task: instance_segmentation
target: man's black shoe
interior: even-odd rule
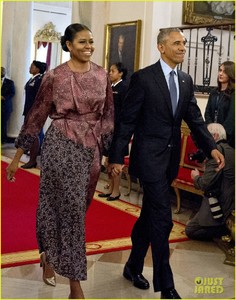
[[[145,277],[141,274],[136,274],[132,273],[131,269],[130,268],[126,262],[125,268],[124,266],[123,276],[128,280],[132,281],[134,286],[140,289],[148,289],[150,286],[148,280],[144,278]]]
[[[161,299],[181,299],[180,295],[177,292],[174,288],[169,288],[171,289],[167,289],[161,292]]]

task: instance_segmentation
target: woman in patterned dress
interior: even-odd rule
[[[43,278],[46,284],[55,285],[55,272],[68,278],[70,283],[70,293],[69,298],[85,298],[79,281],[87,279],[87,267],[85,241],[85,215],[93,196],[98,178],[100,173],[102,152],[109,149],[112,137],[114,124],[114,111],[112,91],[107,73],[103,68],[90,61],[91,56],[94,50],[92,32],[84,25],[75,23],[67,27],[61,39],[62,50],[70,52],[70,60],[45,74],[39,91],[34,104],[26,120],[16,141],[17,150],[13,160],[7,169],[7,177],[9,181],[15,181],[14,175],[18,168],[18,164],[23,153],[30,148],[44,124],[49,115],[52,120],[51,125],[47,131],[43,142],[41,154],[41,168],[39,202],[37,212],[37,239],[43,267]]]

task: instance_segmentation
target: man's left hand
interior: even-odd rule
[[[211,155],[213,159],[217,162],[218,166],[218,168],[216,168],[216,171],[218,171],[224,168],[225,164],[225,160],[223,155],[216,149],[215,149],[211,151]]]
[[[191,171],[191,177],[193,181],[195,177],[200,175],[200,174],[199,170],[195,168],[195,169]]]
[[[111,175],[114,177],[118,176],[122,171],[123,165],[119,164],[112,164],[110,165],[111,171]]]

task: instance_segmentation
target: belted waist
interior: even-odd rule
[[[53,120],[57,120],[61,119],[79,121],[98,121],[101,117],[101,113],[95,112],[90,112],[92,113],[83,114],[73,113],[69,113],[65,115],[61,114],[51,115],[51,117]]]

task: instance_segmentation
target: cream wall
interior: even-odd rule
[[[55,26],[55,30],[63,35],[64,33],[65,28],[71,23],[72,8],[72,4],[69,2],[64,2],[60,3],[60,6],[54,4],[56,3],[52,2],[35,2],[33,6],[33,14],[32,35],[34,36],[36,32],[40,29],[42,29],[44,25],[50,22],[52,22]],[[35,59],[35,46],[33,42],[31,49],[31,60]],[[64,51],[62,59],[65,60],[63,61],[68,60],[69,56],[70,55],[65,55]],[[61,45],[59,44],[59,48],[61,49]]]
[[[13,99],[13,109],[8,126],[8,136],[13,138],[17,136],[21,128],[24,119],[22,115],[23,111],[25,94],[24,89],[25,84],[31,76],[29,73],[29,68],[32,61],[35,57],[35,46],[33,40],[33,38],[37,30],[50,21],[56,25],[56,30],[60,32],[64,32],[65,27],[71,23],[71,10],[68,2],[60,5],[60,7],[54,7],[55,3],[47,3],[47,5],[41,3],[27,2],[15,2],[3,1],[3,16],[1,22],[2,35],[1,52],[1,64],[6,68],[7,76],[14,81],[16,93]],[[50,6],[50,10],[46,8]]]
[[[21,127],[23,120],[22,111],[23,113],[23,100],[22,96],[24,93],[24,86],[27,79],[28,78],[29,68],[28,60],[30,56],[31,43],[32,39],[32,3],[23,2],[21,3],[17,2],[11,3],[5,1],[3,4],[2,33],[1,53],[2,57],[1,63],[6,69],[7,76],[13,79],[15,84],[15,95],[13,99],[13,113],[12,111],[8,129],[8,137],[15,137]]]
[[[100,65],[104,65],[105,24],[134,21],[139,19],[142,20],[142,25],[140,53],[140,68],[142,68],[156,62],[160,57],[157,48],[156,39],[160,28],[182,25],[182,2],[154,2],[148,1],[134,2],[130,1],[126,2],[117,2],[109,1],[107,2],[96,2],[90,3],[90,11],[87,11],[87,21],[91,27],[95,40],[96,51],[93,55],[93,60]],[[208,97],[209,96],[197,95],[197,101],[203,116]],[[84,12],[86,4],[84,3],[81,8],[81,5],[77,8]],[[75,5],[73,9],[77,9]]]
[[[11,116],[9,130],[9,136],[13,137],[17,136],[22,122],[22,112],[24,100],[23,87],[29,75],[28,70],[29,65],[34,57],[34,48],[33,37],[36,31],[49,21],[53,22],[57,30],[63,34],[65,29],[70,23],[79,22],[87,24],[91,29],[94,35],[96,50],[93,56],[93,61],[104,66],[105,24],[134,21],[140,19],[142,23],[139,67],[142,68],[156,62],[159,58],[159,52],[157,51],[156,38],[160,28],[182,25],[182,1],[175,2],[169,1],[165,2],[155,1],[103,1],[43,2],[10,2],[4,2],[3,8],[2,29],[3,29],[2,42],[2,65],[7,66],[7,75],[14,80],[17,91],[17,96],[13,100],[14,111]],[[206,99],[198,98],[198,102],[203,114],[205,109]],[[51,13],[44,13],[42,12],[46,6],[50,6]],[[22,36],[28,40],[19,39],[19,34],[22,34],[22,30],[28,33]],[[41,11],[32,11],[33,7],[41,8]],[[63,61],[68,60],[68,55],[63,57]],[[56,10],[60,14],[53,14]],[[21,52],[17,51],[22,48]],[[33,14],[33,20],[31,19]]]
[[[131,1],[120,2],[109,1],[105,2],[92,2],[91,13],[92,17],[91,22],[91,27],[95,40],[96,50],[93,56],[93,60],[99,64],[104,65],[105,24],[135,21],[139,19],[142,21],[141,43],[140,52],[140,68],[144,67],[152,63],[156,62],[159,57],[156,44],[156,38],[160,28],[180,25],[182,22],[182,2],[166,2],[138,1],[137,2]]]

